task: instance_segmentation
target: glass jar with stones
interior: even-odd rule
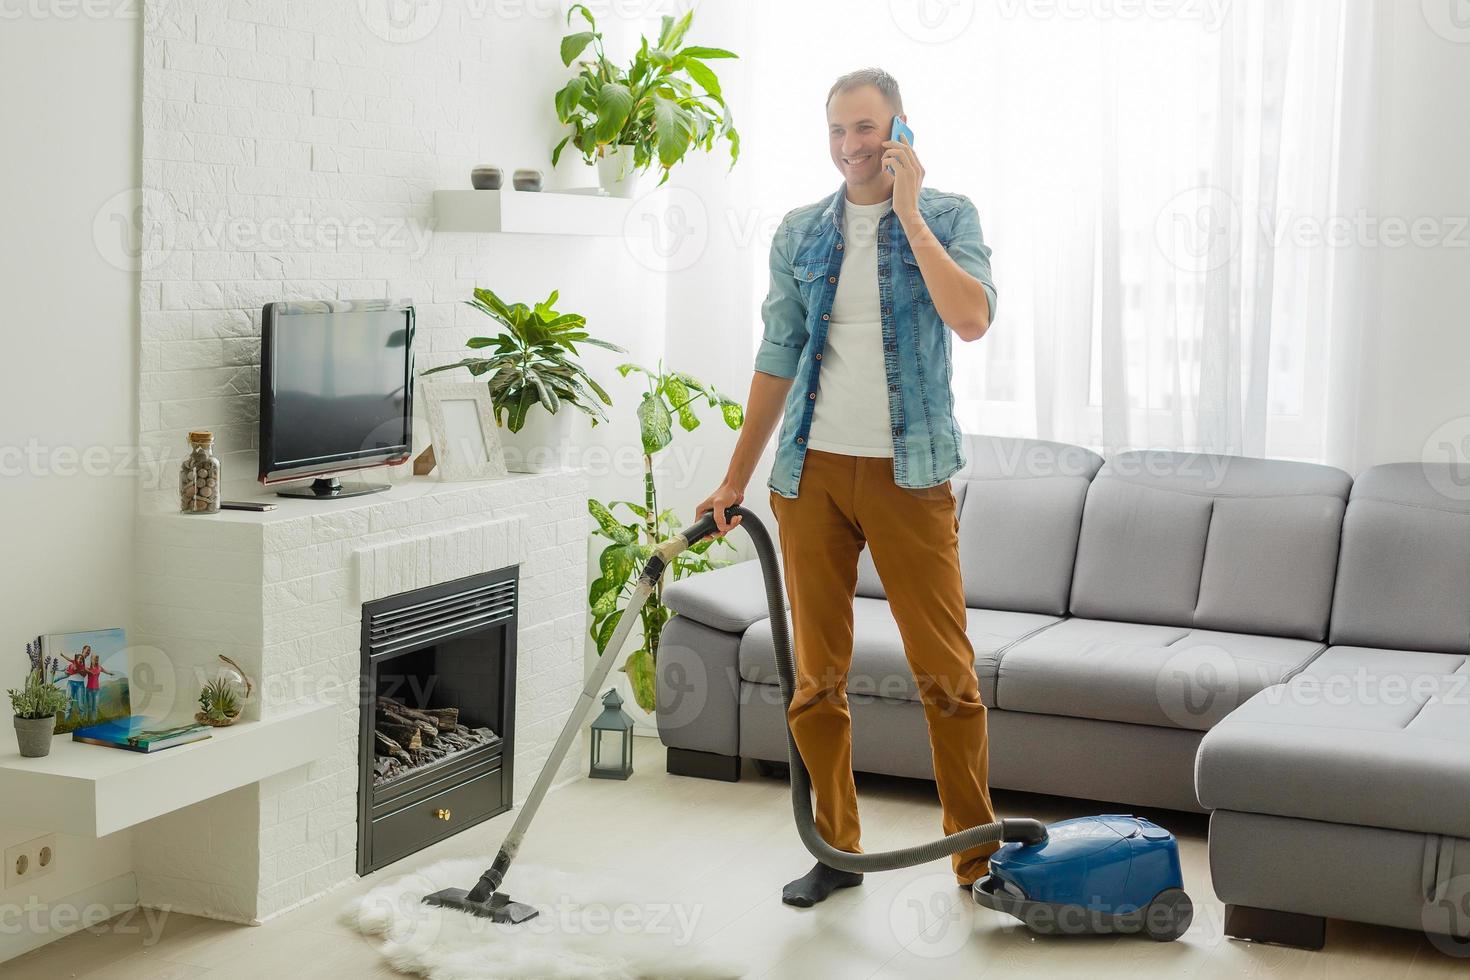
[[[182,464],[180,478],[180,510],[185,513],[218,513],[220,509],[220,462],[212,452],[213,436],[210,431],[191,431],[189,435],[190,453]]]

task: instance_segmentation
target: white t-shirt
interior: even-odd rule
[[[893,450],[886,374],[883,357],[877,266],[877,230],[880,219],[893,207],[891,198],[875,204],[859,205],[844,199],[844,251],[818,378],[818,386],[807,443],[809,448],[847,455],[893,457]]]

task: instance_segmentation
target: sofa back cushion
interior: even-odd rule
[[[1331,626],[1332,644],[1470,654],[1470,467],[1448,463],[1397,463],[1373,467],[1358,476],[1346,514]]]
[[[1070,611],[1073,616],[1322,640],[1327,633],[1342,520],[1352,481],[1341,469],[1314,464],[1213,454],[1138,451],[1122,453],[1108,460],[1089,486],[1073,578]]]
[[[1102,465],[1101,457],[1085,448],[1051,441],[966,434],[964,446],[965,465],[953,477],[959,513],[959,549],[967,606],[1065,616],[1082,510],[1089,482]],[[884,592],[866,548],[860,560],[858,594],[883,598]]]

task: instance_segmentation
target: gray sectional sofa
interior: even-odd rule
[[[992,787],[1212,813],[1209,851],[1216,894],[1227,906],[1226,932],[1244,938],[1320,947],[1325,916],[1422,929],[1450,944],[1470,931],[1470,472],[1444,464],[1397,464],[1370,469],[1357,479],[1322,465],[1205,454],[1130,451],[1108,459],[1066,444],[970,435],[965,468],[954,477],[968,614],[982,698],[990,709]],[[785,760],[785,734],[770,626],[757,562],[746,562],[669,584],[663,598],[677,614],[662,631],[656,714],[670,772],[738,780],[742,757],[768,771]],[[876,569],[864,552],[854,604],[855,644],[849,684],[855,770],[934,778],[922,707]]]

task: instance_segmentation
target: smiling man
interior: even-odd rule
[[[828,150],[844,181],[832,196],[786,214],[771,245],[769,293],[762,307],[764,329],[743,427],[722,485],[697,507],[696,518],[713,509],[722,534],[741,522],[724,523],[725,509],[743,502],[746,485],[773,430],[781,424],[768,490],[778,525],[794,633],[796,689],[787,718],[815,790],[817,828],[833,848],[861,854],[859,817],[851,759],[851,719],[846,691],[853,651],[855,595],[859,554],[869,548],[926,715],[946,835],[994,820],[989,793],[987,714],[979,695],[958,556],[958,518],[950,477],[966,464],[951,388],[952,342],[980,340],[990,328],[997,299],[976,209],[967,196],[923,187],[924,170],[912,145],[890,139],[894,115],[906,121],[896,80],[879,69],[864,69],[839,78],[827,96]],[[820,863],[782,889],[785,903],[807,907],[863,878]],[[987,873],[993,843],[953,855],[956,880],[965,886]],[[893,679],[874,676],[877,690],[891,689]]]

